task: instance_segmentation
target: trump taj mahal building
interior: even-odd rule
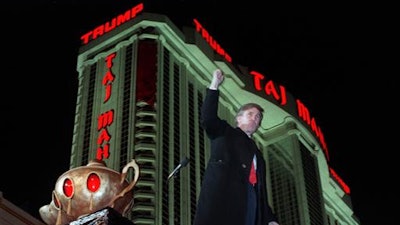
[[[194,17],[192,25],[180,29],[165,15],[146,12],[145,4],[139,3],[107,20],[82,35],[77,62],[78,81],[76,105],[70,163],[70,168],[87,165],[91,159],[103,160],[110,168],[119,171],[133,158],[141,168],[139,178],[134,189],[134,203],[127,216],[134,225],[192,225],[201,183],[209,154],[209,141],[199,123],[200,108],[214,70],[219,67],[227,75],[220,89],[219,116],[233,123],[235,114],[239,106],[250,101],[260,104],[266,111],[267,117],[254,137],[267,162],[267,185],[270,204],[283,225],[359,225],[359,221],[352,208],[349,187],[329,165],[329,154],[323,133],[315,119],[301,100],[295,98],[281,85],[269,79],[262,72],[250,70],[246,67],[233,64],[231,56],[208,31],[206,25]],[[185,156],[190,162],[179,169],[177,177],[167,178]],[[133,178],[133,174],[128,174],[128,180]]]

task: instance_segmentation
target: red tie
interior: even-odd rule
[[[256,184],[257,180],[255,168],[254,164],[254,160],[251,165],[250,175],[249,178],[249,182],[254,186]]]

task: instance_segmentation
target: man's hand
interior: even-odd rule
[[[224,76],[221,70],[220,69],[216,69],[213,73],[213,77],[209,88],[213,90],[217,90],[220,85],[224,79]]]

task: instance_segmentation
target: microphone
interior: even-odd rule
[[[172,177],[175,177],[177,173],[181,168],[186,166],[189,162],[189,160],[186,156],[184,159],[182,159],[178,166],[170,173],[167,180],[168,180]]]

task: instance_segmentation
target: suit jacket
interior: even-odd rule
[[[201,123],[211,141],[211,151],[209,161],[203,177],[196,213],[193,225],[244,225],[246,216],[248,179],[254,154],[257,156],[257,185],[256,185],[258,205],[257,224],[264,225],[271,221],[277,221],[268,204],[265,176],[266,172],[265,161],[261,153],[252,139],[248,137],[246,133],[239,128],[231,126],[225,120],[221,120],[218,116],[218,107],[219,91],[207,89],[207,93],[201,109]]]

